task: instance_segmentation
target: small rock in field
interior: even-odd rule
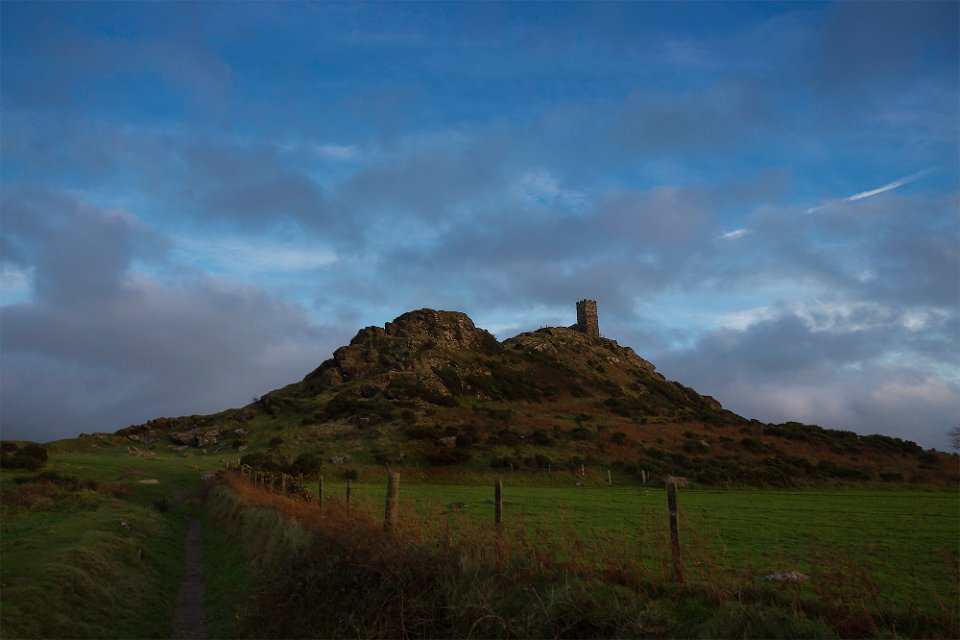
[[[805,582],[810,579],[808,576],[799,572],[791,570],[791,571],[778,572],[764,576],[764,580],[780,582],[794,582],[796,583]]]

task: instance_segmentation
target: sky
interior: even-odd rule
[[[960,423],[960,55],[958,2],[728,3],[8,3],[0,4],[0,428],[3,438],[47,440],[122,428],[154,417],[218,412],[301,378],[360,330],[421,307],[462,311],[501,340],[540,327],[573,324],[577,299],[597,299],[601,332],[654,363],[662,374],[715,398],[744,417],[890,435],[946,450],[948,429]]]

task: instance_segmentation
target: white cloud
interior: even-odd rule
[[[752,232],[748,229],[744,228],[740,228],[735,230],[721,234],[719,239],[730,240],[738,239]]]
[[[774,320],[784,316],[797,316],[811,332],[842,332],[863,331],[885,327],[898,327],[911,332],[922,331],[948,318],[950,314],[947,310],[930,307],[893,307],[875,303],[853,302],[830,302],[813,300],[782,305],[757,307],[724,314],[718,317],[717,324],[719,328],[742,331],[757,323]]]
[[[573,208],[581,206],[585,200],[584,194],[577,190],[565,188],[553,173],[543,168],[537,168],[526,172],[519,178],[514,186],[514,193],[519,200],[529,205],[558,205]]]
[[[0,305],[13,304],[19,303],[28,300],[31,294],[33,282],[33,268],[18,269],[8,266],[0,267]]]
[[[313,149],[316,154],[326,159],[342,161],[355,161],[364,158],[364,153],[362,149],[355,145],[323,144],[315,145]]]
[[[334,252],[320,248],[291,246],[283,246],[271,243],[270,239],[258,240],[250,240],[233,237],[214,239],[206,241],[193,238],[180,237],[174,239],[174,249],[172,253],[181,261],[206,269],[211,268],[231,274],[245,276],[269,272],[281,271],[286,273],[311,270],[332,264],[338,259]]]

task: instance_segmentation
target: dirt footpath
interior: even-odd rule
[[[203,611],[204,589],[204,575],[201,556],[202,550],[202,536],[199,523],[195,518],[190,521],[186,542],[185,565],[185,575],[178,595],[171,636],[172,640],[206,640],[205,620]]]

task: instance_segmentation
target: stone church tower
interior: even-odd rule
[[[600,337],[598,322],[597,301],[584,299],[576,303],[577,315],[577,330],[591,336]]]

